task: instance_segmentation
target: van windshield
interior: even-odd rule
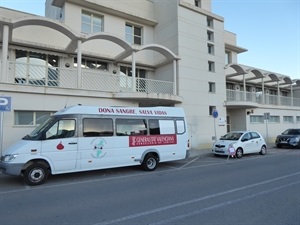
[[[24,140],[38,140],[40,138],[40,134],[51,124],[57,119],[53,117],[50,117],[46,120],[40,125],[29,134],[22,138]]]

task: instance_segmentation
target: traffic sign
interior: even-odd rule
[[[213,110],[212,115],[214,118],[218,118],[218,112],[215,108],[215,110]]]
[[[3,111],[11,111],[11,97],[1,96],[0,97],[0,112]]]

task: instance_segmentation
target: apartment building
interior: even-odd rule
[[[2,112],[3,141],[2,148],[6,147],[31,131],[49,115],[64,107],[77,104],[107,106],[178,106],[184,108],[187,116],[190,141],[193,148],[205,149],[210,148],[215,139],[231,130],[256,130],[262,133],[271,144],[277,135],[286,128],[300,126],[300,80],[292,80],[288,76],[249,66],[238,64],[238,55],[248,50],[236,45],[236,34],[224,30],[224,18],[213,13],[211,9],[211,0],[109,0],[45,0],[45,17],[38,16],[0,7],[0,31],[1,56],[0,95],[11,98],[11,111]]]

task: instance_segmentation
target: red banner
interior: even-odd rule
[[[166,145],[177,144],[177,136],[174,134],[168,134],[166,135],[157,135],[133,136],[129,136],[129,147],[152,146],[155,145]]]

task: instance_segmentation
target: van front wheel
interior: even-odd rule
[[[23,174],[23,178],[25,183],[32,186],[37,185],[43,184],[47,179],[49,174],[49,170],[48,169],[44,164],[38,163],[34,162],[36,163],[34,163],[24,170]]]
[[[144,159],[142,163],[142,168],[147,171],[152,171],[156,169],[158,160],[157,161],[157,157],[156,157],[152,154],[147,154]]]

